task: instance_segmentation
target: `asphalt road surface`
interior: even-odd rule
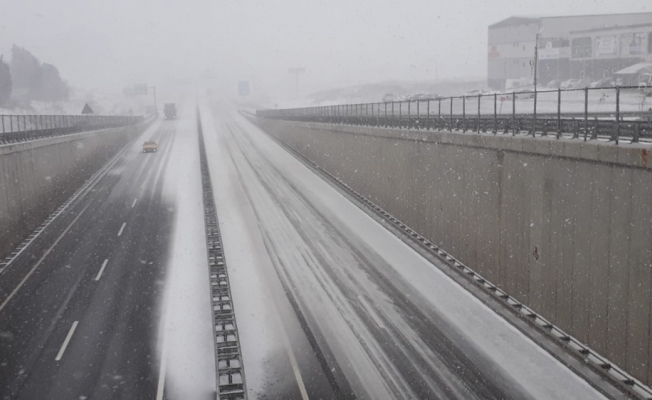
[[[163,121],[160,125],[141,136],[141,140],[152,139],[160,144],[158,153],[141,154],[139,141],[128,146],[90,191],[76,200],[0,277],[0,399],[155,399],[159,375],[157,355],[158,304],[162,292],[169,237],[172,227],[174,204],[167,204],[162,195],[164,173],[175,141],[176,121]]]
[[[238,320],[250,398],[427,399],[598,399],[603,396],[439,270],[362,211],[253,124],[227,105],[216,103],[203,107],[202,116],[218,210]],[[276,384],[270,371],[278,370],[276,363],[285,358],[293,361],[294,368],[285,375],[295,378],[283,386]],[[260,341],[280,343],[273,362],[261,354]],[[293,387],[293,397],[275,397],[278,392],[287,393]],[[284,347],[283,336],[292,338]],[[267,388],[266,395],[254,388]],[[324,391],[324,380],[331,387]]]

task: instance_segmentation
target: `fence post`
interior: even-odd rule
[[[620,87],[616,87],[616,134],[614,140],[616,145],[619,144],[620,128]]]
[[[441,122],[441,98],[437,101],[439,101],[438,108],[438,115],[437,124],[440,124]]]
[[[453,128],[453,97],[451,97],[450,100],[450,124],[449,131],[452,132]]]
[[[535,84],[534,89],[534,96],[533,115],[533,123],[532,136],[535,137],[536,128],[537,116],[537,89]]]
[[[557,98],[558,104],[557,111],[558,127],[557,138],[558,140],[561,136],[562,132],[561,113],[561,88],[558,88],[558,100]]]
[[[465,134],[466,130],[466,111],[465,113],[466,105],[466,96],[464,95],[462,96],[463,102],[463,131]]]
[[[498,94],[494,93],[494,126],[493,133],[494,135],[497,134],[497,124],[498,126],[497,119],[497,95]]]
[[[513,136],[515,136],[517,128],[516,119],[516,96],[514,90],[512,93],[512,110],[513,130]]]
[[[481,94],[479,94],[478,97],[478,119],[477,128],[477,132],[480,133],[481,117]]]
[[[587,139],[588,133],[588,87],[584,87],[584,95],[585,93],[584,100],[584,131],[585,129],[584,137],[584,141],[588,140]]]

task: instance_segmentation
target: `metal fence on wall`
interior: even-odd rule
[[[528,134],[534,136],[549,136],[594,139],[604,137],[617,143],[623,138],[636,143],[641,138],[652,138],[652,97],[647,97],[651,90],[635,87],[561,89],[497,93],[373,103],[351,104],[257,111],[258,117],[305,121],[416,129],[428,129],[469,132],[486,132],[508,134]]]
[[[144,116],[103,116],[81,115],[0,115],[0,143],[7,143],[21,141],[32,140],[38,138],[68,134],[91,130],[120,127],[133,125],[143,121]]]

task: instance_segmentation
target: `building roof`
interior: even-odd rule
[[[613,16],[631,15],[650,14],[652,18],[652,12],[631,12],[627,13],[618,13],[596,14],[574,15],[540,15],[518,16],[512,16],[490,25],[489,24],[489,29],[510,26],[526,24],[538,21],[538,20],[549,19],[571,18],[586,17]]]
[[[614,30],[625,29],[630,29],[642,27],[652,27],[652,22],[650,23],[637,24],[629,25],[616,25],[604,27],[588,29],[582,30],[570,31],[571,34],[585,33]]]
[[[627,75],[636,74],[640,72],[640,71],[644,69],[649,69],[652,73],[652,62],[641,62],[625,68],[614,73],[617,75]]]
[[[489,28],[497,28],[511,26],[519,25],[528,24],[536,22],[540,20],[540,18],[534,17],[525,17],[513,16],[502,20],[489,26]]]

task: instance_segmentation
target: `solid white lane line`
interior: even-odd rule
[[[68,231],[81,216],[91,203],[89,202],[71,223],[57,239],[53,244],[44,254],[29,272],[9,295],[0,306],[0,310],[1,312],[8,303],[15,295],[24,284],[27,280],[30,277],[51,251],[58,243]]]
[[[358,298],[363,306],[372,318],[380,328],[385,329],[386,329],[385,325],[384,324],[380,318],[372,308],[362,296],[358,296]]]
[[[167,340],[165,335],[163,339],[162,349],[161,362],[159,372],[159,376],[157,390],[156,400],[163,400],[164,391],[165,385],[166,372],[167,354],[168,347],[167,346]]]
[[[74,321],[70,330],[67,336],[64,341],[60,350],[55,359],[55,361],[60,361],[71,339],[78,324],[78,321]]]
[[[309,400],[308,394],[300,372],[296,358],[292,349],[290,345],[289,339],[285,330],[282,326],[281,329],[284,343],[296,381],[300,391],[302,400]]]
[[[97,281],[99,281],[104,270],[108,262],[108,259],[105,259],[95,279]]]
[[[121,236],[122,233],[126,225],[126,222],[124,222],[121,227],[117,236]]]
[[[138,199],[136,198],[135,198],[132,204],[131,208],[133,208],[135,205]]]

